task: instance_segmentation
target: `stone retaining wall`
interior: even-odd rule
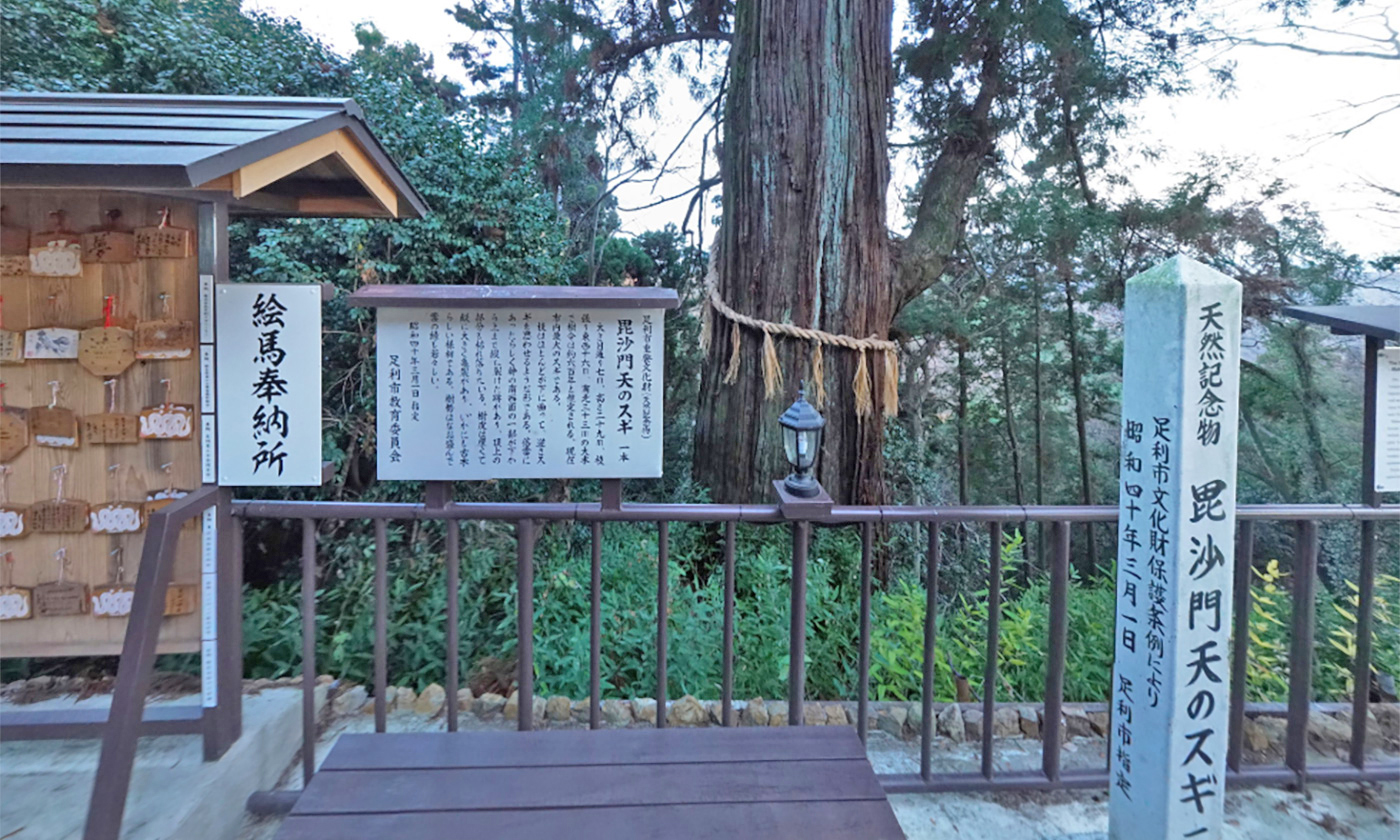
[[[1252,703],[1247,705],[1243,739],[1246,749],[1257,756],[1281,757],[1286,737],[1286,703]],[[1308,731],[1310,745],[1324,752],[1341,754],[1350,745],[1351,703],[1314,703],[1311,708]],[[986,722],[981,703],[934,703],[934,735],[955,742],[980,740]],[[1044,721],[1044,707],[1035,703],[997,703],[990,724],[995,739],[1040,739]],[[918,739],[923,726],[921,703],[872,701],[868,705],[869,727],[905,740]],[[1062,710],[1062,731],[1066,739],[1105,737],[1111,724],[1107,703],[1065,703]],[[419,693],[408,687],[391,686],[386,689],[387,710],[433,717],[443,715],[448,698],[444,687],[433,683]],[[589,713],[587,699],[533,697],[535,727],[586,725]],[[1400,703],[1372,703],[1368,712],[1368,747],[1400,753]],[[490,722],[516,719],[519,695],[474,694],[464,687],[455,696],[460,711]],[[666,722],[672,726],[705,726],[722,724],[722,702],[686,696],[666,703]],[[616,699],[604,699],[600,712],[606,726],[655,725],[658,710],[654,698]],[[23,703],[25,697],[84,691],[84,679],[37,677],[0,686],[0,696]],[[787,724],[788,702],[756,698],[734,704],[734,722],[741,726],[779,726]],[[335,715],[373,714],[374,705],[367,687],[322,675],[316,682],[331,687]],[[854,725],[859,710],[854,701],[809,701],[804,704],[804,725]],[[245,692],[254,693],[270,687],[299,687],[300,678],[244,681]]]
[[[953,742],[980,740],[987,724],[997,739],[1040,738],[1044,722],[1044,706],[1030,703],[997,703],[989,725],[980,703],[934,703],[934,733]],[[1274,703],[1247,704],[1244,736],[1246,749],[1255,754],[1282,754],[1286,733],[1286,705]],[[1313,747],[1329,753],[1350,745],[1350,703],[1313,703],[1309,724],[1309,740]],[[919,738],[923,724],[921,703],[873,702],[868,704],[869,727],[905,740]],[[1108,706],[1103,703],[1065,703],[1062,710],[1064,738],[1105,737],[1111,724]],[[589,720],[588,700],[538,696],[532,699],[535,727],[576,726]],[[389,710],[432,716],[443,714],[448,694],[436,683],[417,693],[406,687],[390,687],[385,691]],[[666,704],[666,724],[673,726],[705,726],[722,724],[722,702],[686,696]],[[1400,751],[1400,703],[1376,703],[1368,710],[1368,746],[1391,752]],[[600,713],[606,726],[655,725],[658,712],[656,701],[650,698],[604,699]],[[465,687],[457,692],[458,709],[486,720],[514,720],[518,713],[519,694],[475,696]],[[756,698],[734,705],[734,720],[738,726],[779,726],[787,724],[788,702]],[[859,705],[851,701],[807,701],[803,708],[805,725],[855,725]],[[363,685],[340,685],[332,705],[338,715],[372,713],[374,704]]]

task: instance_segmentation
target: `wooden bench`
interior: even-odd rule
[[[847,727],[776,727],[766,728],[377,734],[342,736],[285,821],[277,840],[382,840],[393,837],[470,838],[724,838],[904,838],[854,729]]]

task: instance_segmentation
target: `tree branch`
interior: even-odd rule
[[[953,130],[943,141],[937,156],[925,177],[915,221],[909,235],[894,251],[898,256],[895,272],[894,305],[895,312],[937,281],[962,235],[966,203],[976,185],[984,163],[994,150],[997,131],[991,120],[992,107],[1001,91],[1002,44],[990,41],[986,47],[979,73],[980,83],[976,99],[958,115],[969,127],[964,131]]]
[[[1367,58],[1385,60],[1400,60],[1400,52],[1392,53],[1361,50],[1329,49],[1314,47],[1303,44],[1281,41],[1275,41],[1239,36],[1225,36],[1222,40],[1235,46],[1252,46],[1282,48],[1317,56],[1332,57]]]
[[[600,49],[598,55],[600,66],[611,72],[622,70],[632,60],[645,53],[661,47],[679,43],[706,41],[732,42],[731,33],[715,30],[700,30],[667,33],[624,43],[614,43]]]
[[[634,212],[655,207],[660,205],[686,196],[698,191],[703,191],[717,185],[721,182],[721,178],[717,176],[704,179],[683,191],[670,196],[659,199],[653,202],[635,207],[618,207],[621,212]]]

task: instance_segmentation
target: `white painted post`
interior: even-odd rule
[[[1129,280],[1126,287],[1116,631],[1110,742],[1110,839],[1115,840],[1158,840],[1220,837],[1226,774],[1229,662],[1234,545],[1241,310],[1241,286],[1233,278],[1179,255]]]

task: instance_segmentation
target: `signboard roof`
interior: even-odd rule
[[[275,213],[279,215],[382,216],[422,216],[429,208],[370,131],[357,104],[351,99],[14,92],[0,91],[0,174],[7,187],[53,187],[225,191],[232,193],[234,213]],[[253,164],[263,165],[258,173],[246,168]]]
[[[1333,332],[1340,335],[1360,335],[1392,340],[1400,340],[1400,306],[1360,305],[1340,306],[1297,306],[1284,308],[1283,314],[1302,320],[1330,327]]]
[[[555,286],[407,285],[377,284],[363,287],[349,297],[350,306],[366,308],[399,307],[447,309],[452,308],[476,309],[493,308],[548,309],[633,309],[667,310],[678,308],[679,300],[675,290],[657,287],[589,287]]]

